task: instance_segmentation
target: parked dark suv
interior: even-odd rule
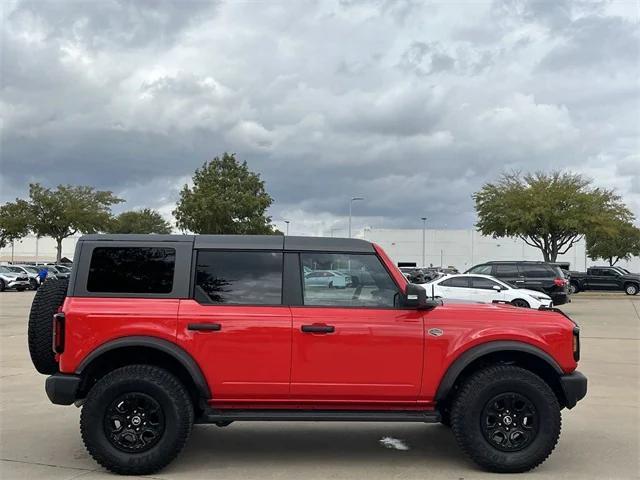
[[[560,305],[570,302],[568,287],[568,282],[563,273],[561,268],[545,262],[537,261],[493,261],[477,265],[468,270],[464,273],[484,274],[491,275],[509,283],[517,287],[540,291],[545,293],[551,297],[555,306]]]

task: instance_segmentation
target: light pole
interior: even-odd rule
[[[288,220],[284,220],[284,222],[286,225],[286,234],[288,237],[289,233],[289,227],[290,221]]]
[[[422,262],[421,266],[424,267],[426,266],[426,223],[427,217],[421,217],[422,222],[423,220],[422,237]]]
[[[361,201],[365,199],[362,197],[352,197],[349,204],[349,218],[348,237],[351,238],[352,236],[352,205],[354,201]]]

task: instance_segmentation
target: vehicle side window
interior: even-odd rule
[[[491,290],[495,286],[500,286],[498,283],[490,279],[481,277],[471,277],[471,282],[472,288],[481,289],[486,289]]]
[[[480,274],[484,274],[491,275],[492,265],[478,265],[469,270],[469,273]]]
[[[145,247],[95,247],[92,253],[86,289],[90,292],[111,293],[130,293],[164,294],[172,292],[175,263],[175,249],[171,248]]]
[[[311,306],[362,307],[371,307],[390,308],[395,306],[398,291],[397,287],[376,255],[370,254],[341,254],[319,253],[301,253],[301,260],[304,270],[311,272],[303,275],[303,295],[304,305]],[[313,273],[321,273],[323,275],[316,277]]]
[[[602,269],[602,275],[607,276],[614,277],[619,275],[612,269]]]
[[[551,268],[545,265],[541,264],[526,264],[521,267],[525,276],[531,278],[546,278],[551,276],[555,276],[555,274]]]
[[[200,303],[211,304],[258,305],[280,305],[282,301],[282,286],[283,256],[282,252],[246,251],[204,251],[198,251],[196,267],[195,297]]]
[[[516,264],[495,264],[495,271],[494,275],[498,277],[517,277],[521,274]],[[478,271],[473,273],[479,273]]]
[[[454,277],[443,281],[440,284],[441,286],[446,287],[469,288],[469,277]]]

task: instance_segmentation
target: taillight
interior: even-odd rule
[[[65,317],[64,313],[60,312],[53,315],[53,339],[52,346],[54,353],[59,354],[64,353],[65,335]]]
[[[561,287],[564,287],[567,283],[566,279],[560,278],[555,278],[554,281],[554,285]]]

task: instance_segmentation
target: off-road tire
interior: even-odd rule
[[[626,295],[637,295],[639,290],[639,286],[636,284],[632,283],[628,283],[624,285]]]
[[[526,300],[522,299],[515,299],[511,301],[511,304],[517,307],[524,308],[530,308],[530,305]]]
[[[58,372],[58,367],[52,347],[53,327],[53,316],[63,304],[67,292],[68,280],[50,280],[43,283],[36,292],[32,303],[28,325],[28,342],[31,359],[37,371],[43,374],[52,374]]]
[[[177,456],[184,446],[190,434],[194,420],[194,410],[190,397],[183,384],[171,373],[161,368],[148,365],[130,365],[115,370],[107,374],[94,385],[89,392],[81,412],[80,425],[82,438],[86,448],[95,461],[111,472],[124,475],[147,475],[158,471],[167,465]],[[160,404],[165,420],[165,429],[157,443],[147,450],[139,453],[129,453],[115,447],[107,437],[105,429],[105,416],[111,403],[121,395],[127,393],[140,393],[148,395]]]
[[[546,460],[556,446],[561,428],[560,406],[554,393],[547,383],[531,371],[513,365],[497,365],[480,370],[469,377],[460,388],[453,402],[451,413],[452,430],[459,446],[472,460],[488,471],[502,473],[516,473],[528,471],[536,467]],[[500,450],[489,443],[482,431],[481,422],[482,411],[490,400],[501,393],[515,393],[525,396],[535,407],[538,417],[538,431],[531,442],[519,451],[505,452]]]

